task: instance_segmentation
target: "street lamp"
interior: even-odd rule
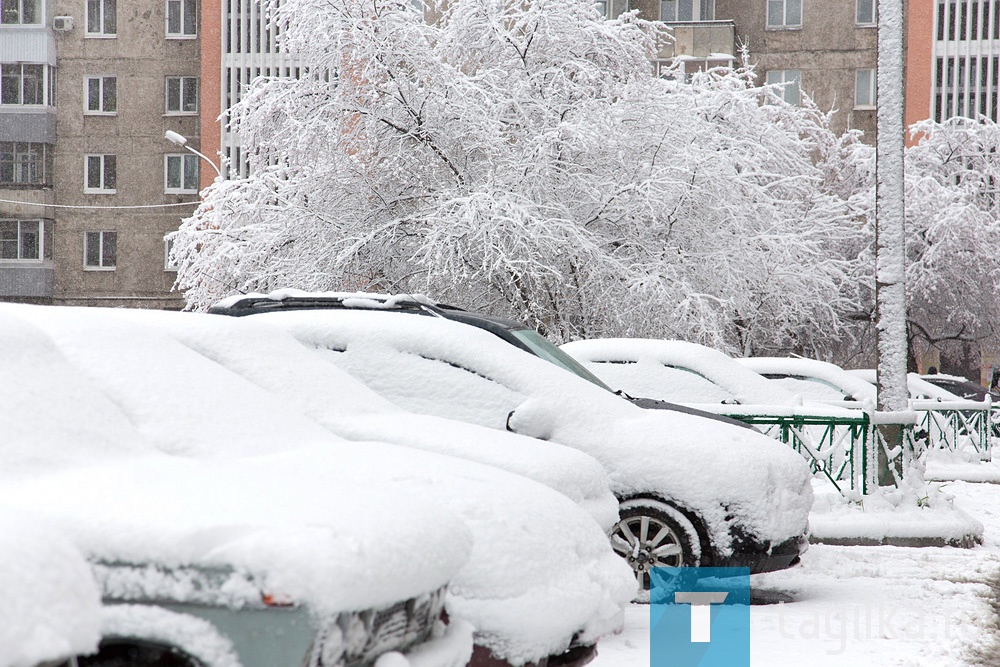
[[[189,146],[187,138],[171,130],[167,130],[164,135],[165,139],[176,145],[184,148],[208,162],[216,172],[219,178],[222,179],[222,174],[218,166],[212,160],[202,153]]]

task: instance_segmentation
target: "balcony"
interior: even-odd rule
[[[666,23],[672,29],[674,41],[663,46],[658,57],[663,60],[669,60],[681,56],[691,58],[716,60],[711,57],[720,54],[735,55],[735,23],[729,20]]]

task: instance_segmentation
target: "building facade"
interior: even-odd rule
[[[176,274],[168,264],[164,235],[175,229],[197,204],[201,167],[196,156],[163,140],[167,129],[186,135],[196,146],[199,132],[200,48],[196,0],[4,0],[0,22],[0,300],[75,305],[97,305],[181,308],[180,296],[171,290]]]

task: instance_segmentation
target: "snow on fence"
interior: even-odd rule
[[[988,402],[980,403],[970,401],[948,402],[913,400],[911,404],[912,411],[891,413],[858,410],[855,416],[792,416],[735,414],[731,416],[753,425],[766,434],[787,444],[807,458],[815,475],[827,479],[839,493],[846,495],[848,491],[866,494],[879,486],[901,481],[903,473],[914,466],[921,466],[929,449],[975,452],[981,460],[989,460],[991,453],[991,407]],[[898,427],[892,442],[886,440],[886,425]]]

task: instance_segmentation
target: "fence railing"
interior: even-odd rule
[[[973,453],[981,460],[990,460],[992,443],[992,411],[989,404],[966,401],[955,403],[911,401],[912,411],[893,413],[857,410],[850,416],[806,416],[802,415],[734,414],[728,415],[756,427],[764,433],[785,443],[804,456],[815,474],[827,480],[841,494],[851,491],[865,494],[881,485],[898,484],[904,474],[914,466],[922,466],[928,451],[935,449]]]
[[[915,399],[911,401],[911,407],[920,416],[915,430],[918,436],[926,437],[929,447],[943,450],[967,453],[982,460],[989,460],[991,457],[993,422],[995,410],[989,401],[982,402],[968,401],[945,402]]]

